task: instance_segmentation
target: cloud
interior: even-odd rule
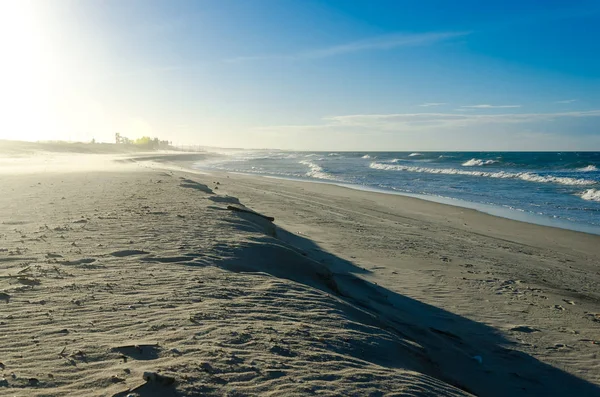
[[[245,61],[277,59],[285,60],[316,59],[329,57],[364,51],[385,50],[390,50],[402,47],[419,46],[429,45],[470,34],[467,32],[431,32],[429,33],[423,33],[409,34],[401,33],[381,36],[328,47],[287,54],[278,54],[251,56],[246,56],[228,59],[227,62],[238,62]]]
[[[351,115],[335,116],[323,118],[323,123],[314,125],[295,125],[260,127],[255,129],[262,130],[280,131],[289,130],[299,130],[346,129],[363,129],[370,132],[375,130],[384,131],[418,131],[432,129],[449,129],[494,124],[522,124],[540,122],[549,122],[560,119],[569,118],[600,117],[600,110],[566,112],[552,113],[524,113],[502,114],[485,114],[427,113],[414,113]]]
[[[504,108],[518,108],[522,106],[520,105],[497,105],[481,104],[477,104],[479,105],[460,106],[463,108],[485,109]]]
[[[570,99],[566,100],[557,101],[554,103],[561,104],[567,104],[572,103],[577,101],[577,99]]]
[[[446,105],[446,103],[425,103],[417,106],[424,107],[430,107]]]
[[[401,129],[417,129],[425,127],[429,128],[434,127],[438,128],[443,127],[451,128],[485,124],[514,124],[551,121],[562,118],[600,117],[600,110],[593,110],[590,111],[551,113],[489,114],[485,115],[479,114],[428,113],[368,115],[359,115],[337,116],[326,119],[331,123],[343,126],[358,126],[370,128],[375,128],[377,127],[388,130]]]

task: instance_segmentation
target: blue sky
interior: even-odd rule
[[[600,2],[594,1],[307,1],[276,0],[160,1],[138,0],[79,1],[63,0],[45,1],[1,0],[0,25],[14,60],[0,69],[0,81],[13,88],[0,95],[0,103],[11,116],[0,122],[0,138],[95,140],[110,141],[116,131],[129,136],[152,135],[182,143],[217,146],[322,150],[600,150]]]

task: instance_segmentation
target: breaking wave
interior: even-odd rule
[[[600,190],[596,189],[589,189],[579,195],[582,199],[590,201],[595,201],[600,202]]]
[[[309,177],[320,179],[332,180],[336,180],[336,178],[324,171],[324,169],[320,166],[319,165],[307,160],[301,160],[300,163],[309,167],[309,171],[304,174]]]
[[[421,158],[418,156],[413,156],[413,158],[412,159],[408,159],[396,158],[389,161],[391,163],[407,162],[408,163],[426,163],[431,162],[434,160],[432,159]],[[373,157],[373,159],[377,159],[377,157]]]
[[[497,172],[475,171],[470,171],[448,168],[431,168],[397,165],[387,164],[372,162],[369,168],[381,170],[414,172],[419,173],[441,174],[454,175],[461,175],[483,177],[506,179],[520,179],[525,181],[543,183],[556,183],[566,185],[592,185],[597,183],[592,180],[580,179],[564,177],[544,176],[538,174],[527,172],[512,173],[501,171]]]
[[[371,159],[371,156],[367,154],[366,154],[360,158],[364,159]]]
[[[598,171],[598,168],[594,165],[588,165],[588,166],[581,168],[577,169],[577,171],[584,172],[589,172]]]
[[[410,157],[423,156],[423,154],[422,153],[414,152],[416,153],[412,153],[408,156]]]
[[[499,162],[495,160],[486,160],[478,159],[472,158],[474,159],[469,160],[462,164],[462,166],[468,167],[475,166],[480,166],[491,165]]]

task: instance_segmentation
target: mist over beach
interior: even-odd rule
[[[600,396],[600,57],[600,7],[594,1],[570,2],[374,1],[151,1],[0,0],[0,275],[0,395],[21,396],[494,396]]]

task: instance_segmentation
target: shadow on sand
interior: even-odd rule
[[[355,323],[374,326],[396,337],[392,340],[379,340],[375,335],[371,341],[372,349],[327,345],[332,353],[339,353],[389,368],[401,368],[426,374],[472,394],[485,396],[600,396],[600,387],[545,363],[516,349],[515,343],[507,339],[496,329],[383,288],[359,277],[368,271],[350,262],[325,251],[312,241],[278,227],[259,214],[230,211],[216,206],[211,208],[230,212],[225,221],[229,227],[251,233],[246,243],[236,246],[218,246],[218,255],[209,260],[200,260],[178,264],[190,266],[216,266],[235,272],[261,273],[293,281],[319,290],[331,296],[340,311]],[[135,391],[140,396],[180,396],[175,389],[158,389],[148,384]],[[226,258],[214,261],[215,257]],[[217,204],[221,200],[211,200]],[[223,201],[231,202],[231,198]]]
[[[600,396],[600,387],[559,369],[544,363],[529,355],[514,349],[515,343],[507,339],[497,330],[491,327],[391,291],[360,278],[360,274],[368,271],[350,262],[325,251],[312,241],[278,227],[256,216],[238,213],[227,222],[242,230],[263,232],[266,236],[257,238],[225,254],[228,259],[214,265],[238,272],[264,272],[276,277],[288,279],[319,289],[335,296],[346,306],[349,316],[378,326],[422,347],[425,356],[415,360],[421,363],[414,369],[430,375],[471,393],[483,396],[529,396],[533,395],[556,396]],[[396,363],[388,357],[384,360],[372,359],[376,364],[394,367]],[[397,366],[406,368],[407,358],[397,357]],[[407,347],[406,352],[414,356],[415,352]]]

